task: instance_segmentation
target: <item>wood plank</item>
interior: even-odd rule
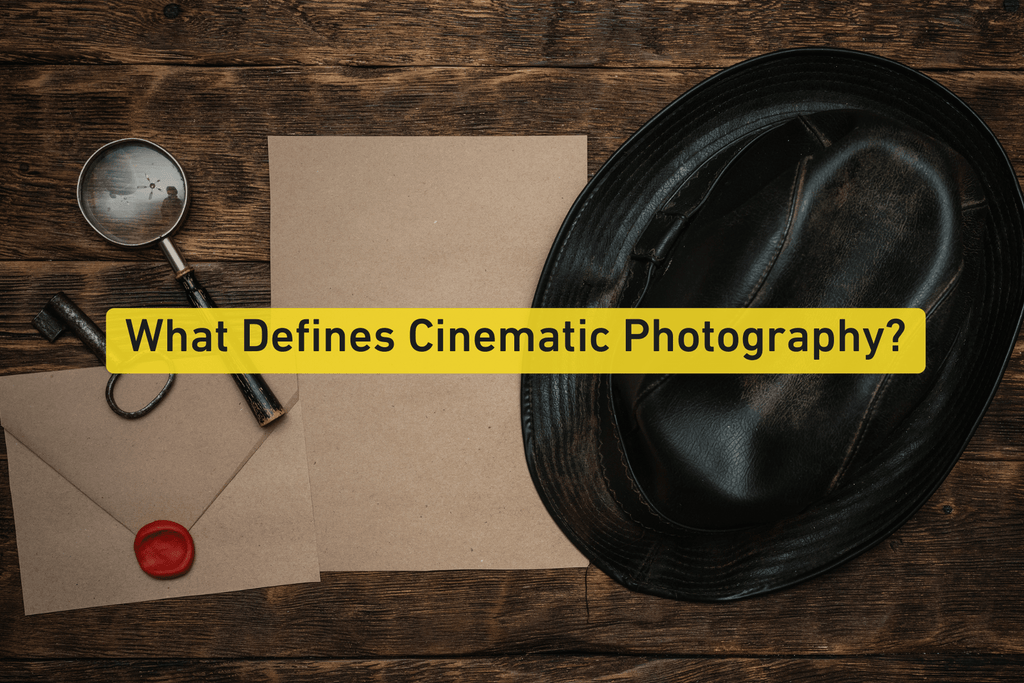
[[[649,116],[708,73],[655,73],[638,80],[604,71],[436,69],[363,71],[348,69],[209,69],[150,67],[58,68],[26,66],[0,72],[0,88],[6,95],[0,106],[0,119],[20,132],[0,140],[0,205],[8,227],[0,237],[0,259],[59,259],[158,260],[159,253],[129,252],[107,244],[87,227],[77,208],[75,189],[81,165],[97,147],[119,137],[142,136],[163,145],[179,158],[193,186],[193,211],[176,241],[183,254],[194,260],[267,260],[269,256],[269,180],[267,135],[454,135],[589,134],[591,171]]]
[[[899,532],[866,554],[821,577],[776,594],[728,604],[694,604],[644,596],[623,589],[597,570],[326,573],[318,583],[23,617],[6,459],[0,459],[0,659],[152,658],[439,657],[604,653],[683,658],[698,652],[718,656],[876,656],[926,652],[947,657],[989,654],[1024,655],[1024,601],[1020,600],[1020,576],[1024,564],[1024,462],[961,462],[938,492]]]
[[[0,260],[161,260],[158,250],[129,251],[109,245],[89,229],[76,206],[75,189],[83,162],[102,144],[121,137],[146,137],[168,148],[182,162],[193,188],[193,211],[175,241],[186,258],[198,261],[265,261],[269,259],[269,176],[267,135],[588,135],[590,173],[646,120],[713,71],[578,69],[393,69],[182,68],[141,66],[137,67],[16,67],[0,71],[0,122],[19,133],[0,137],[0,212],[5,224],[0,236]],[[1017,167],[1024,168],[1024,134],[1015,113],[1024,107],[1024,72],[970,72],[932,74],[975,108],[997,134]]]
[[[1024,459],[1024,409],[1024,331],[1018,339],[1013,353],[998,389],[975,434],[962,457],[966,459]]]
[[[171,3],[117,4],[96,1],[76,2],[73,14],[51,0],[15,0],[0,6],[0,61],[16,63],[154,63],[222,65],[493,66],[722,67],[752,56],[792,46],[820,45],[867,50],[902,60],[915,67],[954,68],[1018,68],[1024,17],[1016,2],[969,0],[922,0],[895,8],[886,0],[838,4],[829,0],[778,0],[766,3],[653,0],[625,3],[608,0],[573,2],[459,0],[434,4],[408,0],[374,3],[334,0],[293,3],[222,3],[205,0]]]
[[[870,659],[816,658],[787,659],[779,658],[662,658],[607,656],[576,656],[558,657],[528,656],[461,659],[386,659],[330,660],[297,659],[279,660],[122,660],[12,661],[0,673],[0,681],[36,681],[73,680],[108,683],[149,682],[289,680],[294,682],[332,680],[389,682],[442,680],[469,683],[499,683],[525,680],[556,681],[641,681],[645,683],[697,683],[710,680],[717,681],[772,683],[800,683],[826,680],[835,683],[871,680],[880,683],[909,683],[915,681],[970,681],[974,683],[1018,682],[1024,674],[1024,663],[1019,658],[986,656],[957,658],[921,657],[883,657]]]
[[[32,319],[55,293],[63,290],[101,329],[105,328],[105,312],[112,307],[188,307],[189,302],[166,262],[143,263],[90,261],[18,262],[0,262],[0,290],[6,294],[0,300],[0,375],[97,366],[99,361],[72,335],[64,335],[53,343],[46,341],[32,325]],[[220,307],[270,307],[270,265],[265,262],[230,262],[214,263],[192,262],[197,277]]]

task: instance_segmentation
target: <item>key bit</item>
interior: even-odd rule
[[[105,342],[104,334],[88,316],[62,292],[57,292],[33,320],[33,326],[50,342],[56,341],[64,332],[69,331],[81,340],[99,359],[105,365],[106,361]]]

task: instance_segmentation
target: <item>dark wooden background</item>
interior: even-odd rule
[[[870,0],[619,2],[610,0],[286,1],[139,0],[135,2],[7,0],[0,5],[0,374],[91,366],[97,362],[73,339],[48,345],[29,321],[53,293],[63,289],[97,320],[110,306],[187,305],[159,251],[120,251],[95,236],[78,213],[74,191],[81,164],[101,144],[126,135],[149,138],[173,150],[195,187],[192,215],[176,243],[222,306],[269,305],[269,206],[268,135],[465,135],[586,134],[591,173],[643,122],[691,86],[726,66],[763,53],[794,46],[835,46],[872,51],[920,69],[964,98],[991,126],[1018,169],[1024,169],[1024,11],[1017,0]],[[680,603],[629,593],[592,568],[554,571],[324,574],[322,583],[25,617],[4,446],[0,446],[0,680],[237,680],[616,680],[659,681],[945,680],[1020,681],[1024,677],[1024,342],[1018,342],[1005,379],[968,450],[945,484],[904,528],[873,550],[823,577],[774,595],[720,606]]]

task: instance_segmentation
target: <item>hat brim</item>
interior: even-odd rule
[[[591,375],[524,375],[522,381],[522,423],[528,465],[541,499],[566,535],[594,564],[628,588],[665,597],[706,601],[731,600],[776,590],[815,576],[869,549],[902,525],[939,487],[965,448],[991,400],[1015,344],[1024,308],[1024,206],[1014,171],[998,141],[981,119],[950,91],[916,71],[877,56],[844,50],[805,48],[769,54],[730,67],[687,92],[644,125],[600,168],[571,208],[549,254],[533,303],[535,307],[618,307],[632,248],[654,215],[690,175],[718,151],[754,133],[800,115],[835,109],[862,109],[895,119],[948,144],[968,160],[983,183],[992,218],[982,239],[975,319],[965,332],[965,358],[971,367],[950,368],[939,377],[941,400],[925,401],[913,418],[926,426],[896,440],[860,474],[857,487],[846,487],[792,519],[769,526],[711,532],[652,526],[632,517],[619,504],[602,468],[602,452],[623,448],[613,415],[608,377]]]

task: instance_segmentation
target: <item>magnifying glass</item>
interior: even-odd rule
[[[172,155],[158,145],[143,139],[130,138],[114,141],[100,148],[87,161],[80,174],[77,191],[79,206],[87,222],[100,236],[112,243],[125,248],[141,248],[157,245],[164,253],[193,306],[199,308],[215,308],[216,304],[195,277],[194,272],[171,241],[171,237],[183,224],[187,215],[191,199],[184,171]],[[285,413],[276,397],[259,374],[237,374],[232,376],[260,425],[265,426]]]

